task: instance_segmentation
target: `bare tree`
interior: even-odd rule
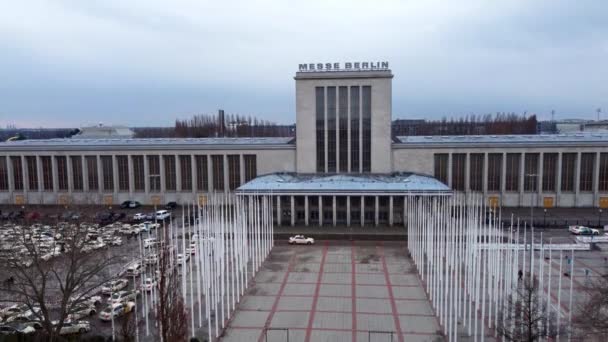
[[[47,241],[45,248],[36,235],[36,230],[28,225],[12,227],[12,248],[0,255],[0,269],[6,270],[5,274],[10,274],[9,281],[5,281],[0,289],[1,300],[26,304],[35,319],[40,321],[47,341],[56,340],[63,325],[71,313],[75,312],[78,306],[86,301],[89,296],[97,293],[102,285],[115,276],[110,272],[110,268],[120,262],[120,257],[115,253],[111,253],[106,249],[93,250],[87,242],[89,238],[88,227],[75,224],[60,224],[53,227],[53,239]]]
[[[604,276],[596,280],[590,281],[583,287],[582,292],[584,299],[577,307],[574,313],[573,321],[573,325],[575,329],[576,336],[581,338],[586,341],[590,341],[594,340],[601,341],[606,341],[608,338],[608,279]]]
[[[136,334],[136,325],[135,316],[133,312],[128,312],[124,317],[122,321],[121,328],[119,333],[122,341],[125,342],[133,342],[137,339],[135,338]]]
[[[498,335],[508,341],[532,342],[537,341],[546,337],[555,337],[560,329],[556,325],[556,320],[554,315],[547,315],[545,300],[540,296],[537,281],[527,277],[521,280],[513,294],[508,298],[505,310],[498,318],[498,324],[496,328]]]

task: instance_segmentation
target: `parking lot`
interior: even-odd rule
[[[439,326],[407,252],[405,243],[385,242],[356,242],[318,241],[314,246],[294,246],[280,244],[275,247],[242,300],[224,335],[223,341],[286,341],[289,333],[289,341],[392,341],[397,341],[400,334],[407,341],[432,341],[439,337]]]

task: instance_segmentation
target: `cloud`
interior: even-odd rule
[[[608,77],[608,24],[603,17],[608,7],[604,1],[474,1],[337,1],[221,1],[182,0],[169,2],[159,0],[49,1],[26,0],[5,4],[0,15],[0,74],[4,76],[0,89],[0,119],[6,121],[5,115],[43,121],[52,116],[77,125],[84,121],[96,122],[105,119],[132,125],[147,124],[171,124],[175,118],[224,108],[229,112],[249,113],[280,122],[294,122],[293,75],[298,63],[361,60],[389,60],[395,76],[393,86],[394,116],[439,117],[443,115],[525,110],[548,114],[554,108],[559,115],[592,117],[595,107],[608,107],[605,81]]]

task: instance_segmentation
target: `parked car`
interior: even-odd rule
[[[569,227],[569,230],[572,234],[577,235],[600,235],[600,231],[597,229],[595,229],[583,226],[578,225],[574,225]]]
[[[128,265],[126,271],[126,275],[130,276],[130,277],[139,275],[144,271],[144,267],[141,262],[137,261]]]
[[[113,293],[111,297],[111,302],[116,303],[123,303],[131,301],[135,301],[138,295],[139,295],[139,291],[135,290],[127,291],[124,290]]]
[[[144,290],[148,292],[152,291],[153,288],[157,286],[157,280],[154,278],[146,278],[143,283],[142,288]]]
[[[60,335],[64,335],[83,334],[88,332],[91,330],[89,321],[79,321],[73,322],[67,321],[69,322],[64,322],[59,332]]]
[[[77,305],[71,310],[71,312],[67,317],[69,321],[76,321],[86,317],[95,315],[97,311],[94,305],[91,305],[86,303],[82,303]]]
[[[309,237],[305,237],[304,235],[296,235],[294,236],[289,238],[289,244],[302,244],[311,245],[315,242],[313,238]]]
[[[104,310],[100,312],[99,317],[102,321],[109,321],[113,318],[119,317],[123,315],[132,311],[135,307],[135,302],[127,302],[125,303],[113,303],[107,306]]]
[[[147,238],[149,239],[144,239],[144,248],[149,248],[157,244],[157,239],[155,238]]]
[[[159,259],[157,254],[150,254],[144,258],[145,263],[148,265],[152,265],[158,263]]]
[[[134,213],[133,220],[138,221],[144,220],[146,219],[146,215],[143,213],[136,213],[135,215]]]
[[[164,220],[170,217],[172,215],[166,210],[160,210],[156,212],[155,217],[158,220]]]
[[[186,255],[179,253],[181,254],[177,254],[177,265],[182,265],[183,262],[188,262],[190,258],[189,254],[184,254]]]
[[[15,326],[11,325],[5,325],[0,325],[0,336],[18,335],[21,332]]]
[[[125,209],[132,209],[137,208],[141,206],[141,203],[137,201],[127,200],[129,201],[124,201],[120,206],[120,208]]]
[[[17,315],[27,311],[30,308],[25,304],[14,304],[14,305],[4,308],[0,311],[0,317],[4,322],[8,317]]]
[[[103,286],[102,287],[101,292],[106,295],[110,295],[114,292],[116,292],[122,290],[128,286],[128,280],[126,279],[119,279],[111,281]]]
[[[165,209],[170,210],[175,210],[173,209],[177,208],[177,203],[175,201],[171,201],[166,204]]]

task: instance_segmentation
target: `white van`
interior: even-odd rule
[[[164,220],[170,217],[172,215],[166,210],[160,210],[155,213],[156,220]]]

